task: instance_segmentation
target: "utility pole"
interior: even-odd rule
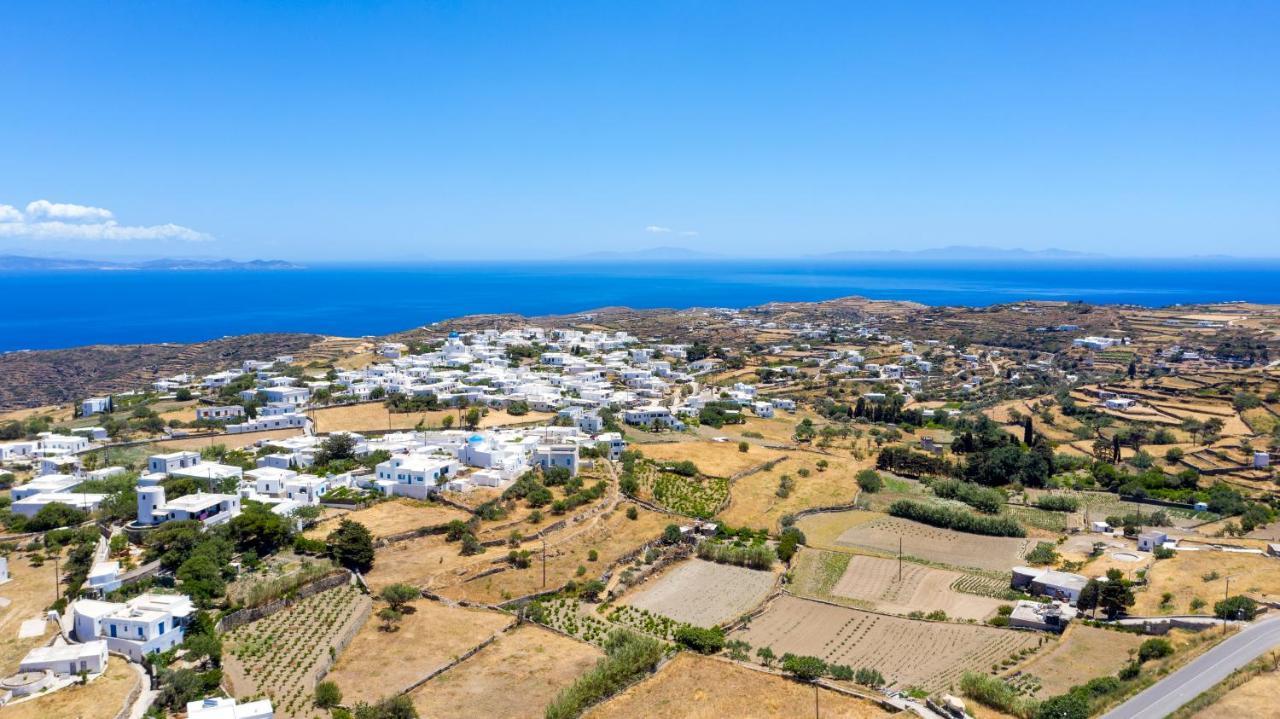
[[[1231,576],[1227,576],[1224,591],[1224,602],[1229,599],[1229,589]],[[1224,611],[1223,618],[1223,634],[1225,635],[1227,631],[1227,612]],[[1223,609],[1227,608],[1225,604]]]
[[[900,583],[902,580],[902,564],[903,558],[902,537],[900,536],[899,542],[898,565],[898,582]]]
[[[542,539],[542,588],[546,589],[546,541],[544,536]]]
[[[819,708],[819,695],[818,686],[815,679],[814,685],[815,695],[815,719],[820,719]]]
[[[54,579],[55,581],[55,590],[56,600],[61,600],[60,591],[60,581],[59,558],[59,554],[55,553],[54,557],[55,571]],[[61,552],[59,548],[58,552]]]

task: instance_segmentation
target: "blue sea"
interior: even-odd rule
[[[813,301],[855,295],[879,299],[910,300],[931,305],[985,305],[1032,299],[1134,304],[1148,306],[1240,300],[1280,304],[1280,260],[1248,261],[1205,260],[965,262],[859,262],[777,261],[457,264],[387,266],[321,265],[286,271],[115,271],[0,273],[0,297],[5,300],[0,319],[0,350],[59,348],[105,343],[188,342],[254,332],[303,332],[353,336],[386,334],[457,316],[480,313],[561,314],[608,306],[643,308],[706,306],[743,307],[774,301]]]

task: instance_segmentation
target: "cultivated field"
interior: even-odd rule
[[[1028,539],[995,537],[946,530],[903,519],[854,510],[844,513],[832,513],[804,518],[798,523],[812,546],[841,551],[850,550],[896,556],[900,545],[904,555],[957,567],[971,567],[1002,572],[1020,563],[1028,545]],[[839,528],[841,519],[847,519],[850,526],[832,538],[832,531]]]
[[[620,602],[683,622],[704,627],[711,627],[734,619],[746,613],[763,601],[773,587],[776,577],[775,573],[694,559],[681,563],[642,585],[637,591],[626,596]]]
[[[787,717],[811,716],[814,705],[814,691],[812,687],[778,676],[745,668],[733,663],[683,652],[651,677],[587,712],[587,719],[620,719],[634,717],[664,717],[670,719],[699,719]],[[870,719],[891,715],[877,704],[823,689],[820,693],[821,716],[831,719]]]
[[[39,622],[40,633],[34,636],[20,637],[20,630],[25,622],[44,619],[44,610],[55,601],[54,564],[51,558],[39,567],[32,567],[28,559],[16,553],[9,555],[10,581],[0,586],[0,675],[6,676],[17,671],[18,665],[27,651],[43,643],[53,627],[51,623]]]
[[[701,473],[709,476],[727,478],[748,469],[785,456],[785,452],[761,447],[751,447],[747,453],[740,452],[736,442],[722,442],[698,441],[672,443],[648,444],[638,447],[645,457],[652,459],[660,465],[665,462],[691,461],[696,464]]]
[[[75,684],[48,694],[7,706],[0,713],[7,719],[49,719],[55,717],[63,717],[79,719],[115,719],[123,709],[130,693],[141,681],[140,676],[124,659],[112,656],[104,673],[85,686]]]
[[[1114,675],[1129,661],[1129,651],[1138,647],[1145,638],[1139,635],[1085,626],[1074,622],[1064,633],[1057,643],[1040,651],[1027,663],[1018,667],[1015,673],[1005,676],[1009,681],[1028,690],[1033,696],[1043,698],[1060,694],[1095,677]]]
[[[344,702],[350,705],[360,701],[371,702],[398,693],[513,623],[514,617],[496,612],[452,606],[424,599],[410,603],[415,611],[405,615],[394,634],[381,630],[382,622],[371,615],[350,643],[341,653],[326,679],[335,682],[343,692]]]
[[[370,402],[366,403],[315,409],[310,414],[316,424],[316,433],[328,433],[336,431],[360,431],[398,429],[413,429],[420,423],[429,428],[440,428],[444,416],[452,416],[456,426],[460,427],[458,412],[454,410],[444,410],[410,413],[391,413],[382,402]],[[552,418],[552,414],[531,412],[521,416],[514,416],[501,409],[492,409],[480,420],[479,427],[484,428],[513,424],[525,424],[545,421]]]
[[[994,614],[1001,602],[994,599],[956,591],[951,588],[967,576],[959,572],[937,569],[909,562],[901,562],[901,581],[899,581],[899,561],[864,555],[837,555],[840,559],[847,558],[847,564],[843,572],[829,589],[829,594],[839,599],[848,599],[880,611],[904,615],[916,611],[927,613],[940,609],[953,618],[981,620]],[[818,552],[806,549],[802,566],[815,564],[812,558],[818,557]],[[806,570],[797,567],[797,575]]]
[[[985,671],[1025,649],[1035,649],[1047,640],[1039,635],[978,625],[919,621],[876,614],[788,596],[784,596],[742,630],[734,633],[732,638],[746,641],[753,647],[769,646],[778,657],[787,652],[820,657],[829,662],[878,669],[894,688],[920,686],[930,690],[943,690],[956,683],[964,671]]]
[[[807,508],[848,504],[857,496],[858,490],[854,477],[859,470],[871,466],[871,461],[857,461],[847,457],[825,456],[816,453],[796,451],[789,453],[788,458],[768,471],[761,471],[735,480],[730,488],[730,503],[717,517],[730,525],[776,530],[781,517]],[[791,477],[795,483],[787,498],[779,497],[777,493],[783,474]],[[819,471],[816,462],[824,459],[829,465],[825,471]],[[809,470],[809,476],[803,477],[798,474],[801,469]]]
[[[1146,589],[1136,593],[1136,604],[1129,612],[1139,616],[1163,613],[1160,605],[1163,592],[1171,593],[1174,597],[1172,608],[1164,612],[1189,613],[1189,601],[1198,597],[1208,604],[1202,612],[1210,612],[1214,602],[1221,599],[1226,588],[1226,578],[1230,577],[1230,594],[1248,594],[1256,598],[1274,601],[1280,598],[1280,559],[1252,554],[1207,550],[1198,551],[1182,550],[1170,559],[1156,561],[1147,574],[1149,583]]]
[[[497,640],[457,666],[429,681],[409,694],[420,716],[459,719],[493,719],[497,717],[516,719],[541,719],[546,706],[558,692],[595,664],[602,654],[597,648],[531,625],[526,625],[501,635]]]
[[[455,519],[466,520],[470,515],[460,510],[446,505],[405,499],[397,499],[378,503],[370,507],[332,516],[319,523],[304,534],[310,539],[324,539],[344,518],[359,522],[369,529],[375,539],[421,528],[445,524]]]
[[[297,719],[322,716],[312,703],[317,672],[330,661],[330,650],[367,610],[371,601],[353,586],[346,585],[316,594],[258,621],[237,628],[223,635],[224,650],[224,678],[234,696],[264,695],[272,700],[277,718]]]

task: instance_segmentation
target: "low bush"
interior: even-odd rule
[[[938,506],[905,499],[896,501],[890,505],[889,514],[896,517],[917,521],[933,526],[970,533],[992,536],[1017,537],[1026,537],[1026,531],[1012,518],[1003,516],[982,516],[948,507]]]

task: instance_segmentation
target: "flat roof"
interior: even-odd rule
[[[30,650],[22,660],[23,664],[30,662],[61,661],[73,660],[85,657],[100,655],[106,651],[106,642],[101,639],[79,644],[65,644],[37,647]]]

